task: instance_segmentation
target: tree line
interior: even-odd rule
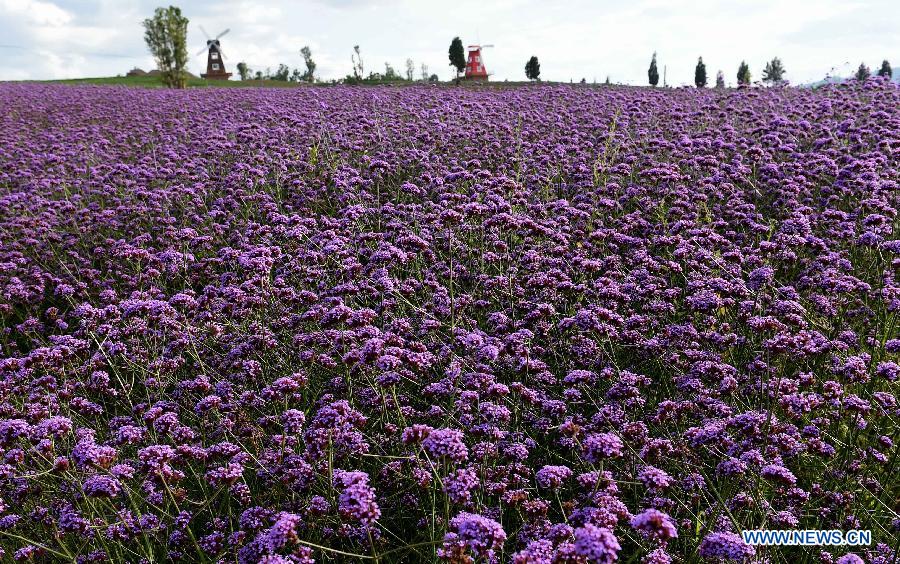
[[[355,44],[351,57],[353,72],[341,81],[345,84],[351,84],[394,82],[400,81],[411,82],[417,81],[426,82],[438,82],[440,77],[430,72],[427,64],[421,63],[418,69],[412,59],[406,59],[404,74],[400,74],[388,61],[384,63],[385,72],[370,71],[366,76],[360,46]]]
[[[763,83],[777,86],[786,84],[785,75],[786,71],[780,57],[776,57],[766,63],[763,69],[761,79]],[[746,87],[751,85],[752,77],[749,66],[745,61],[741,61],[736,75],[738,87]],[[707,71],[701,56],[695,66],[694,81],[695,87],[702,88],[707,86]],[[654,51],[648,70],[648,81],[651,86],[657,86],[659,82],[659,74],[657,64],[657,55]],[[871,74],[869,67],[861,63],[855,75],[856,79],[863,81],[869,78]],[[884,60],[877,74],[878,76],[892,78],[892,69],[889,61]],[[724,73],[719,69],[716,78],[716,88],[725,88]]]
[[[155,59],[164,85],[174,88],[185,88],[187,81],[187,26],[189,21],[178,7],[157,8],[153,16],[143,21],[145,42]],[[266,80],[313,83],[317,81],[316,66],[310,46],[304,46],[299,52],[303,59],[305,68],[292,68],[281,63],[273,73],[270,68],[255,71],[242,61],[235,66],[241,80]],[[406,59],[405,73],[400,73],[388,62],[384,63],[384,73],[371,71],[366,76],[359,44],[355,45],[351,57],[354,72],[342,81],[349,84],[403,81],[416,81],[416,66],[412,59]],[[457,85],[466,66],[466,54],[460,37],[454,37],[450,44],[449,53],[450,66],[454,68]],[[766,63],[762,71],[762,82],[771,85],[785,85],[785,68],[780,58],[776,57]],[[537,56],[530,56],[525,65],[525,76],[534,82],[540,80],[541,67]],[[741,61],[736,75],[738,87],[748,86],[753,82],[749,66],[745,61]],[[707,87],[707,69],[700,56],[695,67],[694,83],[697,88]],[[657,62],[657,55],[654,51],[648,70],[648,81],[651,86],[658,86],[660,77]],[[438,82],[438,75],[429,73],[427,64],[421,63],[419,80],[426,82]],[[856,79],[863,81],[871,76],[870,68],[861,62],[855,74]],[[884,60],[876,75],[892,78],[892,69],[889,61]],[[719,69],[716,76],[716,88],[725,88],[724,73]]]
[[[360,46],[355,44],[351,57],[353,68],[353,74],[347,76],[341,81],[347,84],[354,84],[372,82],[386,82],[403,81],[412,82],[418,80],[425,82],[438,82],[438,77],[434,74],[429,74],[428,67],[424,62],[417,70],[415,62],[411,59],[406,59],[405,68],[402,74],[389,62],[384,62],[384,72],[370,71],[366,76]],[[306,69],[297,68],[293,69],[283,63],[273,72],[269,67],[265,71],[259,70],[254,71],[244,62],[238,63],[237,69],[240,80],[264,80],[313,83],[319,80],[315,73],[317,65],[313,59],[311,50],[309,46],[305,46],[299,51],[303,58]]]
[[[299,51],[304,61],[305,66],[305,70],[298,68],[291,69],[288,65],[280,64],[274,72],[270,68],[266,68],[265,71],[259,70],[255,71],[248,66],[246,62],[239,62],[236,67],[240,80],[244,81],[253,80],[267,80],[289,82],[303,82],[312,83],[316,81],[315,71],[317,66],[312,57],[312,52],[309,46],[304,46]]]

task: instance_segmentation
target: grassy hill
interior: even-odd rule
[[[160,77],[148,75],[130,77],[124,76],[69,79],[46,81],[52,83],[106,85],[121,85],[150,88],[164,87]],[[299,83],[268,80],[254,80],[250,81],[230,80],[226,81],[218,80],[207,80],[200,78],[188,78],[188,87],[295,87],[303,86]]]
[[[100,77],[38,81],[49,83],[99,85],[120,85],[150,88],[159,88],[164,87],[160,77],[155,75],[147,75],[143,76],[132,76]],[[234,80],[208,80],[196,77],[190,77],[187,81],[188,88],[199,87],[263,87],[286,88],[310,86],[308,84],[295,82],[270,80],[250,80],[246,81]],[[384,85],[405,86],[416,84],[422,85],[422,82],[410,82],[402,80],[369,80],[358,83],[359,85],[372,86]],[[329,86],[331,82],[322,82],[315,85],[322,86]]]
[[[119,85],[148,88],[160,88],[164,87],[160,77],[156,75],[141,76],[91,77],[85,78],[38,81],[33,82],[85,85]],[[246,81],[234,80],[207,80],[196,77],[190,77],[187,81],[188,88],[223,87],[235,88],[258,87],[287,88],[305,87],[310,85],[304,83],[269,80],[250,80]],[[460,82],[460,87],[467,88],[514,88],[536,85],[529,81],[464,81]],[[404,80],[367,80],[353,85],[359,86],[421,86],[425,84],[418,81],[409,82]],[[580,85],[566,82],[542,81],[536,84],[547,85],[569,85],[595,87],[609,85],[597,84]],[[436,83],[427,83],[431,85],[450,86],[454,85],[454,81],[444,81]],[[315,86],[328,86],[334,84],[330,82],[319,82]]]

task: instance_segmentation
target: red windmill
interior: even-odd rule
[[[468,48],[468,57],[465,69],[465,79],[479,79],[488,80],[489,75],[484,64],[482,54],[482,49],[490,48],[494,45],[470,45]]]

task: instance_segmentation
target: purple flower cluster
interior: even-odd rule
[[[747,561],[756,554],[755,548],[751,545],[746,544],[741,537],[741,536],[731,532],[714,532],[706,536],[700,544],[699,549],[700,556],[706,559],[718,562],[743,562]]]
[[[436,429],[429,432],[422,442],[423,449],[434,459],[446,459],[455,462],[462,462],[468,459],[468,450],[464,441],[464,432],[454,429]]]
[[[117,496],[121,490],[120,484],[116,478],[110,476],[94,475],[84,481],[83,489],[86,496],[91,497],[106,497],[113,498]]]
[[[665,513],[655,509],[648,509],[631,518],[631,526],[649,537],[665,541],[669,539],[677,537],[677,529],[670,516]]]
[[[489,562],[495,561],[495,551],[504,545],[507,536],[501,525],[495,521],[480,515],[463,512],[453,518],[450,522],[450,530],[444,538],[443,546],[438,552],[441,558],[456,562],[465,561],[466,557],[479,558]]]
[[[621,457],[623,454],[624,445],[618,436],[613,433],[598,433],[589,435],[584,442],[584,457],[588,462],[599,463],[605,459]]]
[[[537,484],[543,488],[553,489],[562,486],[565,481],[573,475],[572,470],[565,466],[559,466],[547,465],[540,469],[535,474]]]
[[[874,543],[849,555],[838,547],[822,547],[822,562],[895,561],[900,365],[900,88],[875,78],[819,88],[655,89],[621,87],[200,89],[171,91],[33,84],[0,84],[0,545],[4,557],[22,560],[310,562],[331,560],[561,562],[793,561],[794,548],[746,546],[737,532],[755,528],[871,529]]]
[[[335,484],[342,489],[339,498],[339,509],[342,515],[368,526],[375,522],[380,517],[381,512],[376,500],[375,490],[369,484],[369,477],[366,473],[357,471],[351,472],[335,470]]]
[[[617,539],[610,530],[604,527],[598,527],[590,523],[588,523],[574,531],[575,540],[574,545],[574,553],[588,563],[608,564],[616,561],[621,547]]]

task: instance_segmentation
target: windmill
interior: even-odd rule
[[[215,38],[211,38],[204,28],[200,25],[200,29],[207,38],[205,47],[199,51],[196,56],[201,56],[205,50],[207,53],[207,69],[205,74],[201,74],[201,78],[216,80],[228,80],[232,74],[225,71],[224,61],[225,57],[220,44],[220,38],[228,33],[231,29],[226,29],[220,33]]]
[[[482,53],[482,49],[490,48],[494,45],[470,45],[468,48],[468,56],[465,71],[465,79],[479,79],[488,80],[489,75],[483,62]]]

